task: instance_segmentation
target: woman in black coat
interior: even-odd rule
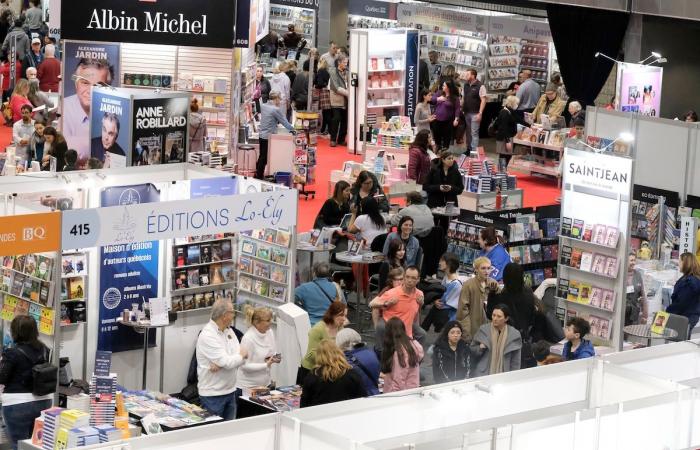
[[[438,162],[433,164],[423,188],[428,194],[427,206],[431,208],[445,206],[447,202],[452,202],[457,206],[457,196],[464,191],[462,176],[456,165],[454,155],[445,149],[440,155]]]
[[[496,132],[497,152],[500,158],[506,159],[506,166],[512,157],[513,147],[512,141],[517,132],[517,120],[514,113],[519,103],[519,99],[515,96],[508,96],[504,102],[504,106],[499,113],[496,123]]]
[[[444,328],[434,344],[432,362],[434,383],[442,383],[467,379],[468,374],[469,358],[469,347],[462,338],[463,332],[461,324],[456,321],[450,321]]]

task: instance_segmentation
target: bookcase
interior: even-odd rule
[[[318,133],[319,113],[315,112],[297,112],[294,127],[297,132],[294,141],[295,146],[294,153],[293,183],[304,186],[315,182],[316,156]],[[302,189],[299,194],[305,195],[307,193]]]
[[[257,229],[242,233],[239,237],[238,282],[237,288],[238,294],[238,303],[250,303],[276,307],[286,302],[291,292],[293,275],[291,271],[291,259],[293,255],[291,249],[292,238],[290,230],[284,229],[271,229]]]
[[[87,314],[88,270],[88,261],[87,254],[83,252],[67,252],[62,254],[61,273],[61,291],[60,320],[61,326],[75,325],[81,323],[85,323],[87,318]]]
[[[194,310],[203,309],[211,307],[216,299],[225,297],[235,302],[236,268],[235,240],[233,236],[216,237],[212,236],[206,236],[184,240],[176,240],[172,248],[172,258],[173,264],[171,278],[172,311],[179,313]]]
[[[661,246],[665,245],[675,253],[674,258],[678,257],[680,230],[677,222],[680,203],[680,196],[678,192],[666,190],[635,184],[633,188],[632,213],[630,237],[631,235],[630,245],[635,251],[641,248],[642,241],[648,242],[653,258],[661,258]]]
[[[577,316],[587,319],[591,326],[590,339],[599,344],[603,343],[618,349],[622,349],[627,277],[627,257],[629,238],[632,190],[632,159],[625,157],[566,147],[564,155],[563,194],[562,198],[557,295],[560,307],[565,309],[566,318]]]
[[[560,165],[565,143],[570,129],[546,130],[539,126],[520,129],[513,140],[514,147],[513,156],[508,165],[508,169],[514,171],[530,175],[534,173],[555,177],[560,185],[561,175]]]
[[[495,35],[490,37],[488,80],[486,84],[487,88],[492,91],[503,91],[507,90],[510,84],[518,80],[518,67],[520,63],[521,39],[516,37]]]
[[[314,10],[310,9],[273,3],[270,4],[270,31],[275,31],[281,38],[288,30],[288,24],[294,24],[296,33],[300,34],[307,41],[306,50],[315,47],[315,30],[316,14]]]

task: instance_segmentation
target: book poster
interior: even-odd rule
[[[139,309],[143,310],[143,303],[158,296],[158,268],[159,240],[139,243],[123,244],[101,247],[100,252],[100,310],[99,315],[98,350],[103,351],[119,352],[143,348],[143,335],[126,326],[118,325],[116,321],[124,309],[132,309],[132,305],[137,304]],[[153,184],[106,188],[101,193],[101,207],[159,202],[160,194]],[[126,214],[121,225],[123,232],[128,233],[133,222]],[[149,336],[149,346],[155,346],[155,330],[151,330]]]
[[[658,67],[651,67],[632,64],[623,64],[619,70],[620,87],[619,98],[621,111],[655,117],[660,117],[660,108],[662,81],[662,68]]]
[[[189,100],[189,96],[180,96],[146,99],[135,99],[133,105],[131,166],[151,165],[186,162],[187,150],[187,131]]]
[[[126,168],[129,140],[130,98],[121,96],[106,90],[97,88],[93,91],[91,107],[90,142],[91,157],[97,159],[102,162],[104,168]]]
[[[62,130],[69,149],[75,149],[79,156],[79,166],[84,166],[90,156],[90,148],[91,90],[93,85],[113,85],[118,86],[119,82],[115,78],[119,78],[120,44],[84,43],[66,41],[64,48],[64,87],[62,111]]]

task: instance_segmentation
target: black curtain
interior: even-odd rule
[[[554,4],[547,4],[547,13],[561,72],[569,97],[580,102],[584,106],[593,104],[609,75],[614,63],[603,57],[596,58],[595,54],[599,52],[618,60],[629,21],[628,13]]]

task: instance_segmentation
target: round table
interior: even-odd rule
[[[337,247],[332,244],[328,244],[320,246],[315,246],[307,242],[297,242],[297,251],[309,252],[310,256],[309,274],[308,281],[312,281],[313,275],[314,255],[317,253],[321,253],[333,251]]]
[[[461,216],[460,215],[460,209],[456,208],[450,212],[447,212],[445,207],[437,207],[431,209],[431,213],[435,216],[452,218]]]
[[[623,328],[624,333],[633,336],[647,339],[648,343],[648,346],[651,346],[651,339],[662,339],[666,340],[678,337],[678,331],[669,328],[665,328],[662,334],[653,333],[651,330],[651,324],[639,324],[637,325],[628,325]]]
[[[335,255],[338,261],[347,263],[363,265],[368,265],[378,263],[383,261],[384,257],[378,260],[363,260],[363,253],[352,255],[347,252],[340,252]],[[356,305],[358,317],[358,332],[362,334],[362,314],[361,310],[362,288],[359,280],[355,280],[356,294]]]

